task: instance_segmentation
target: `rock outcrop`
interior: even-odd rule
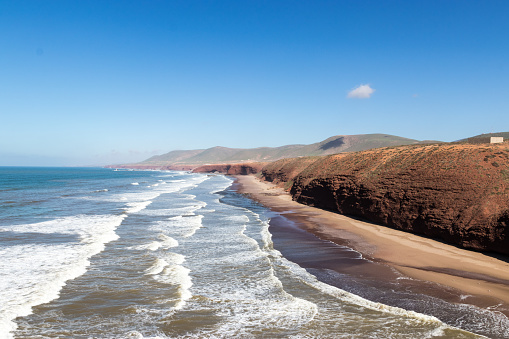
[[[220,164],[204,165],[193,169],[193,173],[218,173],[230,175],[242,175],[255,174],[260,172],[261,170],[267,163],[256,162],[258,163],[252,163],[230,164]]]
[[[352,216],[390,227],[439,239],[465,248],[509,254],[509,143],[492,145],[445,144],[433,145],[415,145],[377,149],[353,153],[327,156],[285,159],[266,165],[262,171],[262,177],[266,180],[278,183],[290,190],[295,201]]]

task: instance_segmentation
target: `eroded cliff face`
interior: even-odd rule
[[[262,176],[267,180],[289,186],[294,201],[361,218],[372,222],[438,239],[467,248],[509,254],[509,143],[495,145],[486,144],[482,145],[450,144],[395,147],[321,157],[288,159],[269,164],[262,169]]]
[[[252,163],[230,164],[220,164],[204,165],[193,169],[193,173],[220,173],[230,175],[246,175],[259,173],[261,170],[267,163],[258,162],[256,163]]]

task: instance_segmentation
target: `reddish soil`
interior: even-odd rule
[[[285,159],[269,164],[263,168],[262,175],[265,179],[279,184],[289,190],[294,200],[301,203],[361,218],[379,224],[442,240],[465,248],[509,254],[509,143],[476,145],[460,144],[415,145],[376,149],[354,153],[317,157]]]

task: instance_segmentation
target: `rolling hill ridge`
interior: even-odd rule
[[[218,146],[206,149],[194,150],[179,150],[173,151],[160,155],[154,156],[146,160],[135,164],[117,165],[118,167],[145,168],[187,169],[206,164],[236,163],[249,162],[267,162],[274,161],[285,158],[293,158],[307,156],[327,155],[345,152],[353,152],[382,147],[429,143],[438,141],[422,141],[386,134],[362,134],[360,135],[341,135],[333,136],[322,141],[308,145],[300,144],[288,145],[277,147],[263,147],[247,149],[237,148],[230,148]]]

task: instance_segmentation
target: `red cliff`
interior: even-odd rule
[[[255,174],[260,172],[264,165],[268,163],[255,162],[256,163],[227,164],[220,164],[204,165],[193,169],[193,172],[198,173],[220,173],[230,175],[242,175]]]
[[[416,145],[377,149],[353,153],[327,156],[286,159],[269,164],[262,169],[264,179],[286,186],[296,201],[309,205],[364,219],[372,222],[438,239],[467,248],[509,254],[509,143],[493,145],[470,145],[462,144]]]

